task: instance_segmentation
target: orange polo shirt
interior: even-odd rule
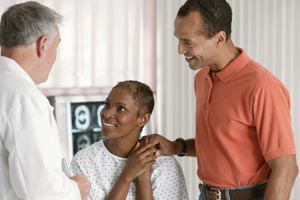
[[[209,74],[209,67],[205,67],[196,74],[194,83],[196,98],[196,150],[198,166],[198,176],[205,183],[212,186],[223,188],[239,187],[249,185],[266,182],[269,176],[270,170],[266,161],[282,156],[296,154],[291,125],[290,108],[290,101],[288,91],[278,79],[260,65],[249,59],[242,49],[239,49],[240,55],[221,71],[217,73],[212,79]]]

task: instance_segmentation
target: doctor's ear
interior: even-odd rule
[[[44,53],[46,49],[47,44],[49,39],[48,36],[44,35],[41,36],[37,39],[36,44],[37,55],[41,58]]]
[[[138,126],[141,127],[145,126],[148,122],[150,119],[150,113],[145,113],[147,114],[144,114],[141,116],[139,118]]]

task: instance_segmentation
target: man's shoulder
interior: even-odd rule
[[[242,74],[249,74],[253,76],[255,78],[263,79],[268,77],[273,76],[271,72],[262,65],[259,63],[253,60],[250,60],[247,65],[242,72]]]
[[[204,67],[197,71],[195,76],[198,78],[201,77],[203,77],[209,74],[210,69],[207,65],[206,67]]]
[[[266,68],[260,64],[252,60],[251,60],[243,71],[241,75],[241,76],[250,77],[251,77],[252,82],[257,85],[261,85],[263,83],[269,82],[278,85],[283,86],[282,82],[280,81],[278,77],[277,77],[273,74]]]
[[[1,72],[0,70],[0,90],[3,91],[7,92],[11,92],[11,93],[16,91],[20,93],[24,93],[28,91],[28,89],[36,88],[36,86],[31,83],[30,83],[25,79],[12,73],[7,73],[7,72],[2,70]]]
[[[38,108],[40,104],[44,106],[46,102],[47,104],[47,100],[45,97],[34,84],[31,83],[24,79],[17,76],[11,76],[10,74],[2,73],[0,71],[0,89],[1,93],[0,100],[1,113],[7,114],[6,115],[19,106],[22,106],[26,104],[30,104],[34,105],[33,108]],[[12,77],[7,77],[10,76]]]

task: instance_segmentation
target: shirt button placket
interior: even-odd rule
[[[207,115],[207,112],[209,108],[209,104],[212,90],[212,85],[213,87],[211,79],[208,77],[206,77],[205,80],[205,84],[204,88],[206,97],[204,99],[204,104],[201,106],[203,106],[203,110]]]

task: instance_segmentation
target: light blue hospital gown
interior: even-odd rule
[[[109,152],[104,145],[103,141],[99,141],[83,149],[76,154],[71,163],[71,172],[73,176],[82,173],[86,175],[91,185],[91,190],[89,200],[104,200],[108,195],[125,167],[127,159],[116,156]],[[151,180],[154,200],[188,200],[188,196],[185,181],[182,170],[176,159],[172,156],[160,156],[156,161],[152,168]],[[126,200],[135,200],[136,183],[132,182]]]

